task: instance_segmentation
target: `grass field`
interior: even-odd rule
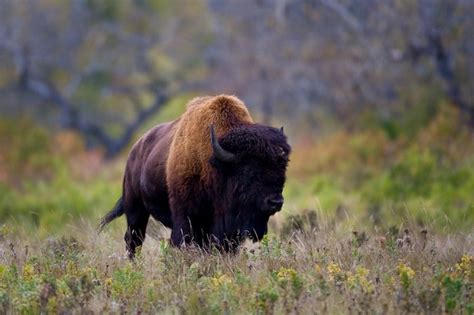
[[[474,234],[453,234],[442,236],[410,228],[367,234],[343,229],[328,225],[303,232],[294,232],[283,236],[269,235],[259,245],[248,244],[236,255],[203,252],[195,248],[178,249],[169,247],[168,240],[148,237],[140,256],[134,263],[125,258],[121,233],[112,229],[98,236],[91,226],[68,227],[68,236],[47,238],[41,241],[34,238],[10,234],[7,228],[3,228],[0,237],[0,313],[7,313],[86,313],[90,312],[137,313],[237,314],[330,313],[457,313],[472,314],[474,310],[473,288],[474,274]]]
[[[186,313],[190,314],[377,313],[474,314],[474,145],[471,131],[460,123],[460,114],[450,106],[441,106],[436,112],[421,122],[410,116],[389,124],[370,123],[365,129],[349,131],[342,128],[315,138],[292,139],[293,149],[284,193],[286,201],[283,210],[269,222],[269,235],[258,244],[247,243],[236,255],[203,252],[195,248],[178,249],[170,247],[165,233],[155,223],[150,229],[141,254],[134,263],[126,259],[123,238],[126,221],[122,218],[115,221],[100,235],[95,231],[99,218],[107,212],[120,195],[125,156],[106,162],[99,151],[87,151],[78,136],[69,132],[50,133],[26,120],[13,122],[0,119],[0,146],[10,149],[0,151],[0,313]],[[165,120],[172,114],[164,110]]]

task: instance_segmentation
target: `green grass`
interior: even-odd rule
[[[306,142],[296,141],[293,146],[286,187],[284,193],[286,202],[282,212],[284,217],[300,213],[306,209],[318,211],[322,215],[336,216],[338,221],[348,220],[348,226],[364,224],[370,221],[372,226],[386,229],[407,220],[417,222],[420,226],[446,232],[471,230],[474,223],[474,148],[471,130],[461,123],[460,114],[449,106],[439,106],[438,111],[427,116],[410,113],[400,122],[394,121],[397,138],[376,123],[369,124],[366,128],[349,132],[343,129]],[[126,153],[112,163],[103,161],[99,151],[86,152],[81,138],[68,132],[50,133],[25,119],[19,122],[0,120],[0,145],[9,149],[0,153],[0,222],[9,222],[16,226],[27,226],[33,232],[42,235],[61,232],[63,225],[81,220],[96,222],[113,205],[120,195],[122,179],[126,158]],[[184,110],[185,102],[191,96],[181,96],[173,99],[145,126],[144,131],[153,124],[175,118]],[[411,131],[406,131],[405,121],[410,121]],[[416,116],[422,116],[416,125]]]
[[[88,225],[69,229],[67,237],[52,237],[42,240],[10,233],[4,225],[0,239],[0,313],[110,312],[145,313],[241,314],[298,313],[309,314],[325,312],[330,313],[368,312],[373,313],[472,313],[474,306],[472,287],[474,277],[473,234],[458,234],[447,237],[408,228],[409,234],[395,230],[374,234],[352,233],[340,228],[323,229],[319,228],[304,232],[294,230],[290,235],[279,237],[269,235],[258,245],[248,244],[237,254],[204,253],[195,248],[176,249],[169,246],[167,240],[148,238],[140,255],[134,263],[125,258],[121,233],[113,228],[98,236]]]
[[[100,151],[86,151],[80,137],[69,132],[50,133],[26,120],[15,122],[0,119],[0,145],[9,149],[0,151],[0,313],[119,312],[223,314],[318,313],[473,313],[472,285],[473,281],[474,171],[474,147],[472,131],[462,124],[458,113],[450,107],[437,106],[437,112],[412,113],[400,121],[373,123],[365,128],[349,131],[342,129],[318,138],[299,140],[294,143],[285,190],[285,205],[283,210],[270,220],[268,236],[259,244],[246,244],[238,254],[204,253],[195,248],[178,249],[170,247],[167,238],[161,237],[153,223],[146,241],[141,255],[133,264],[125,258],[123,235],[125,228],[124,217],[114,221],[103,234],[97,235],[95,229],[100,217],[110,209],[120,195],[126,154],[111,162],[103,160]],[[145,126],[172,119],[182,113],[185,97],[174,99]]]

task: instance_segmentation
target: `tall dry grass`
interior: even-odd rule
[[[284,313],[312,314],[317,313],[471,313],[474,309],[472,287],[474,279],[474,234],[454,234],[444,236],[412,226],[405,226],[377,232],[351,231],[322,222],[317,227],[291,228],[275,230],[258,244],[245,244],[237,254],[208,253],[192,247],[180,249],[170,247],[166,239],[148,236],[141,253],[136,261],[130,262],[126,259],[121,229],[110,229],[99,235],[89,224],[67,227],[65,236],[39,240],[26,235],[12,234],[4,227],[0,239],[0,309],[2,313],[8,312],[124,313],[259,314]]]

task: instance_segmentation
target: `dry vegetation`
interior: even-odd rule
[[[267,237],[258,245],[248,244],[236,255],[202,252],[196,248],[177,249],[169,247],[167,240],[148,238],[140,257],[133,264],[125,258],[120,233],[115,229],[98,236],[90,226],[70,227],[67,237],[52,237],[42,241],[29,237],[13,235],[4,226],[0,240],[0,312],[36,313],[43,312],[79,313],[96,312],[221,314],[226,313],[250,314],[315,313],[462,313],[471,314],[474,310],[473,296],[474,266],[474,234],[453,234],[448,237],[433,235],[431,231],[404,228],[375,233],[352,232],[325,224],[319,225],[325,227],[304,231],[293,230],[291,234],[277,237],[273,234]]]
[[[392,139],[385,128],[376,125],[350,132],[343,130],[316,139],[300,140],[294,146],[285,193],[285,209],[270,221],[270,234],[259,244],[247,244],[237,255],[225,255],[217,252],[205,253],[195,248],[175,249],[153,227],[138,259],[132,263],[125,258],[123,236],[125,222],[122,218],[113,222],[102,235],[95,230],[99,217],[105,213],[119,195],[124,159],[106,163],[98,151],[86,152],[78,135],[63,132],[51,134],[25,120],[20,122],[0,121],[0,145],[11,148],[0,153],[0,313],[104,313],[199,313],[204,314],[339,313],[473,313],[474,254],[473,213],[474,166],[472,132],[460,122],[459,112],[448,105],[440,105],[440,109],[423,125],[418,120],[411,131],[404,122],[396,121],[399,135]]]

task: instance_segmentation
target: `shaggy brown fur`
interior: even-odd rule
[[[245,105],[237,98],[233,96],[221,95],[213,98],[209,97],[196,98],[190,102],[185,113],[181,117],[181,121],[177,127],[175,135],[171,145],[167,166],[167,180],[168,186],[177,185],[181,186],[185,189],[186,183],[186,179],[196,176],[205,182],[209,181],[209,177],[212,172],[209,162],[212,155],[212,149],[209,136],[210,132],[209,126],[213,125],[218,137],[222,136],[228,133],[231,129],[244,124],[252,124],[253,121]]]
[[[281,208],[282,200],[281,193],[290,149],[282,132],[274,128],[254,124],[249,112],[241,100],[233,96],[221,95],[214,97],[200,97],[189,102],[185,113],[177,120],[154,127],[141,138],[133,147],[128,159],[124,178],[123,194],[116,207],[103,218],[101,227],[122,214],[126,213],[128,228],[125,237],[129,254],[132,258],[136,247],[141,245],[145,236],[146,227],[150,214],[166,226],[172,228],[171,242],[175,245],[194,242],[201,246],[213,244],[230,249],[239,243],[245,232],[259,238],[266,232],[266,224],[270,215]],[[223,162],[217,158],[210,140],[210,126],[213,126],[218,139],[240,159],[238,163]],[[235,244],[225,247],[224,239],[231,238]],[[244,191],[252,186],[256,186],[251,193]],[[252,178],[254,179],[243,187],[241,184]],[[257,161],[265,158],[267,166]],[[245,209],[250,209],[252,213],[244,214]]]

